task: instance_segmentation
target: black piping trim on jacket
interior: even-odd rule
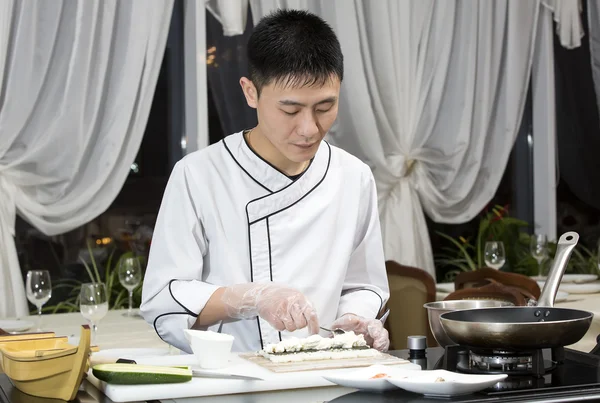
[[[174,301],[183,308],[186,312],[188,314],[192,316],[197,318],[198,316],[198,314],[196,314],[192,311],[190,310],[186,307],[180,302],[175,298],[172,292],[171,285],[174,281],[179,281],[181,280],[174,279],[170,280],[170,281],[168,285],[169,292]]]
[[[249,224],[248,226],[248,248],[249,252],[250,270],[250,278],[251,282],[254,282],[253,277],[253,270],[252,255],[252,251],[251,247],[252,243],[251,238],[251,228]],[[247,223],[249,220],[248,212],[247,208],[247,204],[246,209]]]
[[[298,203],[306,197],[318,187],[324,180],[327,175],[330,166],[331,158],[331,149],[328,143],[326,143],[329,148],[329,153],[327,165],[325,172],[321,179],[315,184],[315,186],[308,191],[301,197],[293,203],[283,208],[258,219],[252,222],[249,222],[249,226],[263,219],[268,218],[279,213],[284,211],[292,207]],[[254,202],[273,195],[278,193],[284,190],[291,185],[298,182],[296,181],[279,190],[274,192],[270,195],[265,195],[250,201],[246,206],[246,210],[249,221],[249,218],[247,208],[250,203]]]
[[[248,225],[248,245],[249,251],[250,273],[250,278],[251,282],[254,282],[253,275],[252,249],[251,247],[252,243],[251,240],[251,234],[250,225]],[[262,334],[260,326],[260,321],[258,315],[257,318],[257,323],[259,335],[259,339],[261,344],[261,349],[265,349],[264,348],[262,337]],[[247,221],[248,223],[249,219],[247,207],[249,205],[246,205],[246,211]]]
[[[252,251],[251,244],[252,246],[251,239],[250,224],[249,226],[248,224],[248,244],[249,250],[250,272],[250,276],[251,282],[254,282],[253,275]],[[259,334],[259,337],[261,345],[261,349],[265,348],[264,347],[262,336],[262,333],[260,325],[260,319],[257,315],[257,322]],[[249,220],[247,206],[246,207],[247,223]],[[272,279],[272,270],[271,272],[271,281]],[[270,242],[269,244],[269,251],[270,249]],[[270,260],[270,254],[269,256],[269,262]]]
[[[261,329],[260,324],[260,319],[258,315],[257,318],[257,323],[259,334],[259,338],[261,345],[261,349],[264,349],[264,346],[263,342]]]
[[[248,148],[260,159],[276,171],[291,180],[294,181],[301,177],[308,169],[312,163],[314,158],[311,159],[308,166],[299,174],[290,176],[282,171],[265,159],[254,150],[250,145],[245,135],[249,131],[247,130],[242,133],[243,139]]]
[[[251,179],[268,192],[273,193],[273,191],[268,188],[263,184],[255,178],[239,163],[230,150],[225,141],[225,139],[221,140],[225,148],[231,157],[233,159],[243,172],[245,172]]]
[[[271,240],[270,233],[269,220],[267,217],[266,222],[267,236],[268,242],[269,260],[270,278],[271,282],[274,282],[273,278],[272,259],[272,253]],[[282,339],[281,332],[278,332],[280,342]]]
[[[250,151],[261,160],[264,162],[276,171],[282,175],[289,178],[290,177],[276,167],[261,156],[251,147],[245,135],[252,130],[246,130],[242,132],[242,137],[244,142]]]
[[[157,316],[153,322],[153,326],[155,331],[161,340],[165,341],[166,342],[158,331],[157,326],[156,327],[157,322],[161,317],[169,315],[189,315],[188,313],[184,312],[167,312],[169,313],[164,313],[162,314]]]
[[[255,220],[254,222],[250,222],[248,208],[249,204],[256,201],[280,192],[297,183],[299,181],[294,181],[277,191],[273,192],[271,191],[259,182],[248,173],[235,158],[225,143],[224,138],[222,142],[232,158],[248,176],[261,186],[271,193],[249,201],[245,207],[246,215],[248,226],[248,245],[250,265],[250,276],[251,282],[254,282],[253,275],[251,232],[250,228],[252,224],[255,224],[263,219],[267,219],[272,216],[289,208],[296,204],[310,193],[321,184],[327,175],[330,166],[331,158],[331,146],[325,141],[329,152],[327,166],[324,174],[317,184],[312,188],[298,200],[290,205],[280,210],[260,219]],[[257,322],[262,350],[264,347],[260,325],[260,320],[257,316]],[[281,332],[279,335],[281,341]],[[269,243],[269,251],[270,249],[270,241]],[[271,279],[272,277],[272,270],[271,272]],[[271,254],[270,256],[270,262],[271,260]]]
[[[272,260],[271,241],[269,224],[269,220],[267,217],[266,222],[267,237],[268,243],[269,261],[270,279],[272,283],[273,281]]]
[[[342,295],[351,294],[349,293],[360,291],[368,291],[372,292],[379,297],[380,301],[380,307],[377,314],[376,315],[376,320],[382,310],[384,305],[382,296],[372,289],[360,287],[362,288],[356,288],[348,290],[347,291],[342,293]]]

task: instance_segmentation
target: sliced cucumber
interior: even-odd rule
[[[100,364],[96,365],[92,368],[92,372],[95,377],[110,384],[132,385],[139,384],[149,384],[180,383],[192,380],[192,370],[188,367],[167,367],[143,365],[131,364],[114,363],[112,364]]]

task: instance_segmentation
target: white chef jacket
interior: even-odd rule
[[[327,326],[346,312],[374,319],[389,298],[374,179],[369,167],[354,156],[323,141],[309,167],[299,178],[292,180],[252,151],[240,131],[215,144],[186,156],[175,165],[167,185],[157,219],[143,286],[141,313],[163,340],[186,352],[192,352],[182,330],[191,327],[213,293],[219,287],[248,282],[284,284],[299,290],[310,300],[316,310],[320,325]],[[254,351],[288,337],[307,337],[307,329],[279,332],[263,319],[258,317],[248,320],[229,320],[218,323],[207,329],[235,336],[233,351]]]

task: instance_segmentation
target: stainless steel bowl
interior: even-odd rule
[[[440,317],[443,313],[459,310],[496,307],[513,306],[514,304],[505,301],[491,300],[450,300],[446,301],[437,301],[424,304],[424,307],[427,308],[429,324],[435,339],[441,347],[454,344],[453,340],[447,335],[441,324]]]

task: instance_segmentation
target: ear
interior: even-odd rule
[[[240,78],[240,83],[248,105],[252,108],[257,108],[258,104],[258,93],[256,88],[252,81],[245,77]]]

